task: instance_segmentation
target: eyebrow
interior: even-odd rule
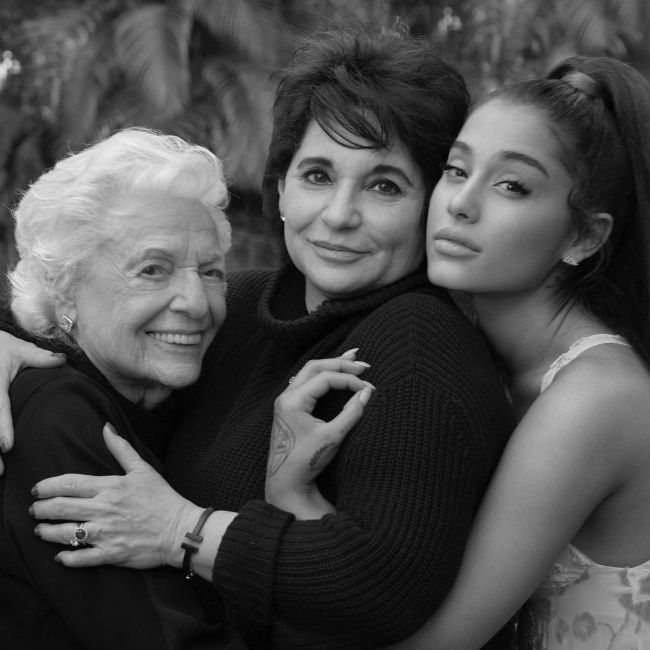
[[[504,150],[499,152],[498,157],[503,160],[510,160],[520,162],[532,167],[538,170],[548,178],[551,177],[550,176],[547,170],[538,160],[531,156],[517,151]],[[467,153],[471,153],[471,147],[462,141],[457,141],[452,144],[451,150],[455,148]]]
[[[150,258],[168,258],[174,255],[173,251],[157,247],[151,247],[141,251],[135,252],[128,262],[131,264],[138,264],[143,260]],[[222,252],[211,249],[210,254],[205,260],[201,262],[201,265],[216,263],[224,263],[225,257]]]
[[[146,257],[151,256],[158,256],[169,255],[170,251],[166,249],[157,247],[151,247],[143,250],[142,255]]]
[[[396,166],[385,164],[378,164],[370,170],[370,174],[392,174],[400,176],[409,187],[414,187],[414,183],[404,170]],[[316,165],[331,168],[333,167],[331,160],[324,157],[313,156],[304,158],[298,163],[297,168],[301,169],[307,166]]]

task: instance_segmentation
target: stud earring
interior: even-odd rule
[[[70,333],[74,324],[74,321],[68,316],[64,314],[60,318],[59,322],[61,330],[67,334],[71,334]]]
[[[285,222],[285,217],[283,213],[281,211],[280,214],[280,218],[282,222]]]
[[[562,262],[570,266],[575,267],[579,265],[579,262],[577,258],[576,258],[574,254],[570,254],[562,259]]]

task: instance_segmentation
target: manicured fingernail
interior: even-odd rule
[[[366,386],[366,387],[362,389],[359,395],[359,400],[363,406],[365,406],[369,400],[372,394],[373,390],[370,386]]]
[[[0,438],[0,451],[3,453],[7,453],[9,450],[9,446],[8,441],[4,438]]]
[[[58,359],[67,359],[67,355],[65,353],[61,353],[51,352],[51,356],[52,356]]]
[[[39,527],[35,527],[37,528],[34,528],[34,532],[35,536],[36,536],[40,538],[41,537],[41,533],[40,532]]]
[[[341,356],[341,358],[350,359],[354,359],[355,356],[359,349],[359,347],[348,350],[339,356]]]
[[[105,428],[110,432],[115,435],[118,435],[116,430],[110,422],[108,422],[105,424]]]
[[[365,381],[366,386],[370,388],[370,389],[374,391],[376,388],[373,384],[367,381]]]
[[[28,513],[31,517],[35,517],[35,510],[33,505],[31,505],[28,509]]]
[[[59,555],[58,554],[54,556],[54,560],[58,563],[62,563],[62,561]]]
[[[39,498],[39,492],[37,486],[34,486],[31,490],[30,492],[33,497],[35,498]]]
[[[365,368],[369,368],[372,366],[366,362],[357,360],[355,360],[354,363],[361,366]]]

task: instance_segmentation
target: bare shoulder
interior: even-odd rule
[[[547,391],[555,399],[559,399],[559,393],[565,394],[567,398],[574,398],[579,405],[591,407],[598,412],[614,410],[617,415],[631,407],[641,408],[644,413],[650,412],[650,372],[632,349],[625,346],[615,345],[600,345],[584,352],[560,371]]]
[[[650,373],[638,356],[629,348],[618,345],[601,345],[586,351],[562,369],[548,388],[534,403],[525,419],[531,420],[538,424],[542,421],[546,422],[545,429],[559,430],[562,435],[568,435],[579,448],[588,446],[596,453],[612,454],[611,459],[629,460],[630,455],[644,448],[650,455],[650,437],[647,432],[650,419]]]

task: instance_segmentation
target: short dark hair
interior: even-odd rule
[[[600,251],[576,267],[566,269],[558,285],[558,294],[562,304],[577,300],[610,327],[627,338],[646,361],[650,362],[650,85],[644,77],[627,64],[610,58],[574,56],[562,61],[543,78],[519,82],[497,91],[488,98],[502,98],[540,109],[548,118],[550,127],[557,132],[563,163],[575,181],[567,201],[578,232],[586,232],[589,214],[605,212],[613,216],[613,228],[610,237]]]
[[[285,70],[279,83],[274,108],[273,132],[263,182],[264,213],[273,226],[279,224],[278,180],[283,179],[311,121],[315,120],[324,131],[337,142],[352,149],[365,147],[358,139],[369,142],[368,148],[381,149],[399,142],[407,149],[423,176],[429,195],[439,177],[449,149],[464,121],[469,103],[469,95],[462,76],[443,60],[429,41],[411,36],[401,31],[355,31],[337,30],[314,34],[298,48],[291,63]]]

